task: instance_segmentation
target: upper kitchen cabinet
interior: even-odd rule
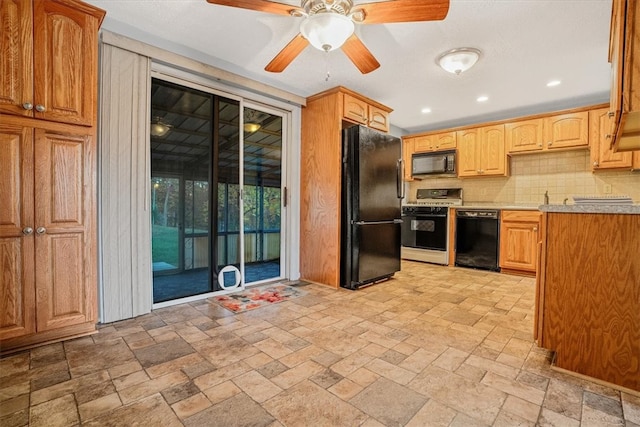
[[[615,153],[611,148],[611,142],[612,138],[610,124],[609,108],[602,108],[589,112],[590,142],[590,153],[592,165],[592,170],[623,169],[631,169],[633,164],[633,152],[621,152]]]
[[[364,125],[383,132],[389,132],[389,114],[391,110],[384,106],[376,102],[352,92],[342,87],[343,97],[343,117],[345,120]]]
[[[458,177],[464,177],[491,176],[507,176],[504,130],[504,125],[494,125],[462,130],[457,132],[458,158]]]
[[[544,148],[549,150],[566,148],[589,147],[588,132],[588,111],[582,112],[570,113],[550,116],[545,118],[543,127],[544,137]]]
[[[505,141],[507,149],[509,153],[536,151],[543,149],[543,119],[533,119],[531,120],[524,120],[505,124]]]
[[[585,148],[589,147],[588,128],[588,111],[581,111],[547,116],[542,118],[505,123],[507,149],[509,154],[562,149]]]
[[[436,134],[422,135],[416,136],[414,149],[416,153],[434,151],[455,150],[457,146],[457,136],[455,131],[450,131]]]
[[[97,33],[105,12],[78,0],[1,0],[0,5],[0,49],[2,53],[0,59],[0,113],[4,113],[78,125],[93,126],[96,120],[97,90]]]
[[[640,13],[636,0],[613,0],[610,40],[609,58],[612,68],[609,113],[611,118],[609,132],[612,136],[612,144],[614,151],[627,151],[640,150],[640,21]]]

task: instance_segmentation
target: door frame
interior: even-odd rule
[[[297,197],[291,197],[292,193],[299,194],[299,179],[300,157],[299,145],[293,142],[300,139],[301,107],[297,106],[243,89],[229,87],[218,83],[205,76],[197,75],[162,64],[152,63],[149,81],[154,78],[189,87],[239,102],[240,113],[244,113],[244,108],[252,108],[282,117],[282,158],[281,162],[282,172],[281,189],[283,196],[281,200],[281,238],[280,279],[287,277],[291,280],[299,279],[299,201]],[[243,213],[239,226],[242,236],[240,240],[241,250],[241,282],[238,288],[218,291],[152,304],[152,309],[156,309],[234,292],[245,287],[244,276],[244,215]],[[240,147],[239,160],[242,170],[244,170],[244,143],[243,114],[240,114]],[[241,190],[244,186],[244,173],[241,173],[239,179]],[[244,214],[243,197],[240,197],[240,209]],[[253,282],[252,285],[257,285],[263,282]],[[149,104],[148,114],[152,111]],[[153,300],[152,293],[149,298]]]

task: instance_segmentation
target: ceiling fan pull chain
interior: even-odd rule
[[[325,62],[327,73],[326,71],[326,76],[325,81],[327,82],[329,81],[331,76],[330,73],[330,59],[329,52],[327,49],[325,52]]]

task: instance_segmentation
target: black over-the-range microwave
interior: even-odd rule
[[[456,150],[451,150],[449,151],[432,152],[422,153],[417,153],[412,155],[412,175],[432,175],[437,174],[456,175]]]

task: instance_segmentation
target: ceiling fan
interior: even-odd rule
[[[300,33],[293,38],[273,59],[264,69],[270,72],[281,72],[310,44],[319,49],[327,52],[340,48],[362,73],[366,74],[378,68],[380,64],[369,50],[354,32],[355,24],[376,24],[429,21],[445,19],[449,9],[449,0],[301,0],[299,7],[275,1],[261,0],[207,0],[209,3],[270,13],[304,18],[300,26]]]

